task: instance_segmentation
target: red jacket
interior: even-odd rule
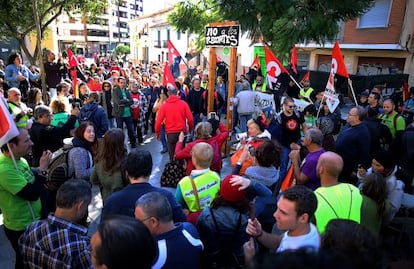
[[[192,114],[187,103],[183,101],[177,95],[169,96],[165,103],[163,104],[158,112],[156,119],[155,130],[156,137],[158,138],[160,134],[161,125],[164,121],[165,126],[165,130],[167,134],[172,133],[180,133],[181,131],[186,132],[187,130],[187,123],[188,125],[188,130],[193,130],[194,124]]]
[[[221,148],[223,144],[227,139],[229,135],[228,131],[224,124],[220,123],[218,128],[220,133],[206,140],[204,139],[198,139],[188,144],[184,148],[183,142],[177,142],[175,150],[175,159],[179,160],[185,159],[187,164],[186,172],[188,176],[191,172],[191,171],[195,169],[193,162],[192,164],[192,159],[191,152],[194,145],[200,142],[205,142],[211,145],[215,149],[218,145],[218,152],[215,150],[214,154],[219,156],[214,156],[211,164],[210,169],[218,173],[220,173],[222,166]]]

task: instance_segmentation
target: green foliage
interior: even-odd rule
[[[35,49],[34,55],[31,55],[25,44],[24,40],[27,35],[36,30],[36,26],[34,22],[33,0],[0,0],[0,6],[2,7],[0,10],[0,37],[12,37],[18,40],[19,44],[28,56],[31,63],[34,64],[38,54],[41,53],[40,47]],[[78,13],[81,14],[85,14],[89,17],[93,17],[103,13],[104,8],[106,5],[106,0],[73,0],[69,1],[63,0],[35,0],[37,3],[37,13],[40,19],[40,23],[42,36],[51,22],[53,22],[57,17],[63,13],[72,14]]]
[[[221,16],[217,1],[213,0],[203,0],[199,1],[193,0],[189,0],[177,3],[174,10],[168,17],[168,22],[175,27],[177,31],[183,32],[187,31],[190,33],[195,33],[199,35],[199,39],[196,42],[197,47],[201,49],[205,43],[204,36],[204,32],[205,28],[209,23],[214,22],[218,22],[223,21],[223,17]]]
[[[335,39],[339,29],[339,23],[358,17],[371,7],[375,0],[253,0],[203,0],[197,2],[193,0],[177,3],[173,12],[169,17],[169,23],[181,31],[187,31],[204,36],[204,29],[207,24],[213,22],[221,22],[227,20],[239,22],[243,32],[250,32],[250,36],[256,37],[261,34],[265,42],[272,46],[280,53],[288,52],[293,44],[312,41],[320,43]]]
[[[113,54],[117,56],[122,57],[130,53],[130,47],[128,45],[124,45],[120,44],[114,49]]]

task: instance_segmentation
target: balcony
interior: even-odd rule
[[[153,40],[154,47],[157,48],[161,48],[161,40]]]

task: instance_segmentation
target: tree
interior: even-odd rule
[[[258,37],[281,53],[285,53],[290,50],[293,44],[312,41],[322,44],[327,40],[334,40],[339,30],[339,23],[358,17],[371,7],[375,0],[257,0],[203,0],[199,1],[193,0],[177,3],[169,18],[169,22],[180,31],[187,31],[204,36],[204,27],[211,22],[218,22],[227,20],[239,22],[243,32],[249,32],[251,37]]]
[[[34,14],[34,1],[30,0],[0,0],[1,5],[0,14],[0,38],[4,39],[11,38],[15,38],[18,42],[21,49],[23,50],[31,64],[35,64],[41,52],[41,48],[38,42],[33,53],[30,53],[25,41],[26,37],[32,32],[41,31],[40,36],[43,37],[47,28],[57,17],[63,13],[72,14],[87,14],[91,19],[102,13],[106,4],[106,0],[73,0],[69,1],[63,0],[36,0],[37,8],[37,15]],[[39,20],[38,28],[32,19],[38,16]]]
[[[129,53],[130,55],[130,47],[128,45],[124,45],[120,44],[114,49],[113,54],[119,59],[121,59],[122,58],[125,63],[125,58]]]

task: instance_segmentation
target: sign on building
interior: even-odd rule
[[[238,25],[233,25],[231,26],[207,26],[205,30],[205,32],[206,46],[221,47],[227,46],[232,47],[237,47],[239,43],[239,38],[240,26]]]

